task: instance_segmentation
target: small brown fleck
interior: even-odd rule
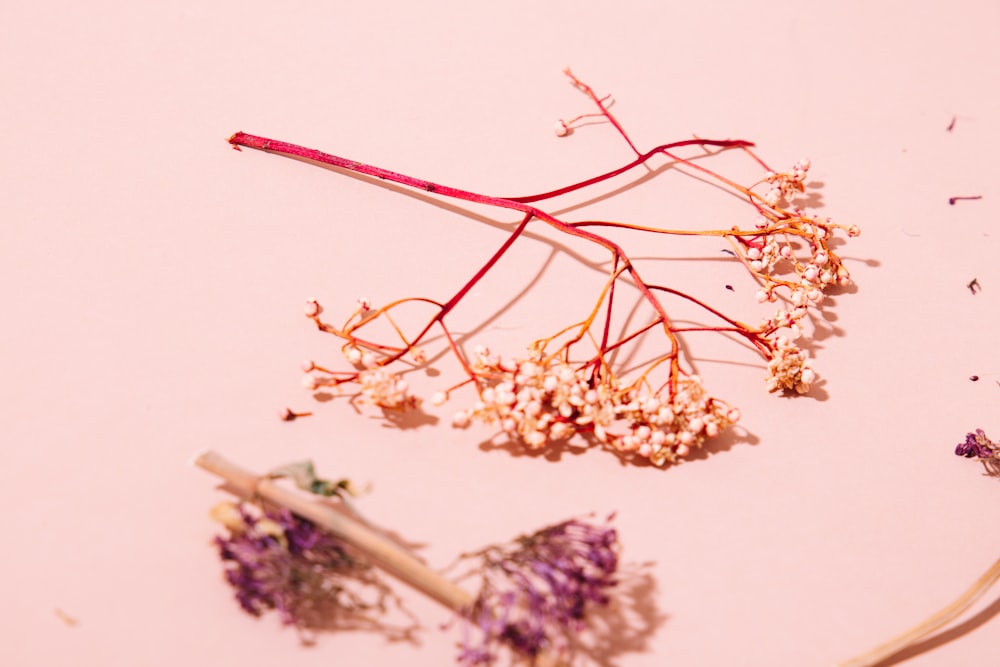
[[[978,278],[975,278],[967,284],[967,287],[973,295],[977,294],[978,292],[982,290],[981,286],[978,282]]]
[[[973,382],[977,382],[980,379],[978,375],[971,375],[969,378],[969,380]]]
[[[61,620],[69,627],[75,627],[78,623],[77,619],[71,616],[63,610],[56,608],[54,611],[55,615]]]

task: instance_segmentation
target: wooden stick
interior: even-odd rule
[[[915,643],[934,631],[944,626],[959,616],[987,592],[990,587],[1000,579],[1000,560],[998,560],[973,585],[951,604],[916,626],[870,651],[839,664],[838,667],[871,667],[883,661]]]
[[[316,524],[355,548],[392,575],[458,613],[466,614],[475,600],[472,595],[425,565],[413,556],[360,522],[300,493],[279,485],[266,477],[259,476],[235,464],[216,452],[206,451],[194,459],[196,465],[225,480],[227,490],[245,498],[258,497],[284,508]]]

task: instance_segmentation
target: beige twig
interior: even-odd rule
[[[872,667],[905,649],[957,618],[987,592],[1000,578],[1000,560],[998,560],[966,591],[952,603],[916,626],[866,653],[840,663],[837,667]]]

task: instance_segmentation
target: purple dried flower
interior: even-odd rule
[[[975,429],[977,431],[968,433],[965,441],[956,446],[955,454],[968,458],[978,457],[983,459],[994,458],[997,445],[987,437],[982,429]]]
[[[593,605],[606,605],[609,600],[609,589],[617,583],[618,547],[616,531],[607,524],[601,526],[574,519],[548,527],[507,545],[492,546],[464,558],[480,560],[466,575],[478,574],[482,580],[482,588],[467,621],[462,651],[457,660],[465,667],[494,664],[497,647],[504,646],[517,655],[531,659],[543,652],[567,653],[571,648],[573,635],[584,629],[587,609]],[[472,624],[478,627],[478,634],[471,631]]]
[[[388,589],[377,577],[373,569],[348,550],[344,544],[312,523],[283,510],[263,513],[255,505],[222,503],[213,510],[213,516],[227,527],[229,535],[216,537],[215,542],[225,567],[225,579],[234,588],[237,601],[248,614],[259,616],[271,609],[277,610],[283,623],[306,630],[339,625],[378,625],[368,615],[384,610]]]
[[[1000,475],[1000,446],[989,439],[981,428],[975,431],[968,433],[964,442],[957,444],[955,451],[956,455],[968,458],[977,458],[985,467],[988,474],[995,475]]]

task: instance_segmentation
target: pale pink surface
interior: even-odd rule
[[[2,500],[9,510],[5,534],[3,665],[451,664],[457,634],[436,629],[449,614],[414,596],[410,602],[426,624],[419,647],[361,634],[326,636],[307,650],[272,617],[257,622],[237,611],[212,550],[207,508],[221,497],[208,476],[186,465],[193,452],[210,446],[255,469],[311,456],[324,471],[375,485],[361,503],[372,519],[425,546],[420,554],[439,567],[461,552],[576,514],[617,510],[625,561],[652,562],[654,628],[639,651],[621,652],[608,665],[827,665],[868,649],[951,601],[1000,554],[995,520],[1000,484],[950,452],[969,428],[999,435],[996,336],[1000,280],[993,227],[998,217],[997,3],[736,3],[724,9],[672,3],[314,3],[141,3],[95,2],[8,7],[0,31],[4,157],[0,164],[0,260],[4,281]],[[810,155],[825,214],[864,229],[846,248],[858,291],[838,297],[815,361],[823,381],[811,399],[768,396],[757,361],[735,347],[692,341],[710,390],[741,407],[752,442],[670,470],[624,467],[600,450],[554,462],[477,448],[490,431],[454,431],[445,424],[455,404],[431,411],[443,421],[400,431],[338,402],[315,404],[299,384],[301,358],[338,360],[337,346],[301,316],[306,297],[346,311],[359,295],[380,302],[411,294],[447,295],[503,241],[501,230],[374,185],[286,159],[228,149],[223,139],[237,129],[272,136],[447,184],[499,195],[537,193],[618,166],[630,153],[608,127],[590,127],[562,141],[551,134],[554,120],[590,110],[558,73],[567,64],[599,90],[616,94],[618,115],[640,147],[691,136],[750,138],[777,167]],[[537,291],[475,337],[509,353],[577,316],[571,285],[594,276],[541,241],[524,240],[494,280],[476,288],[461,322],[480,322],[542,272]],[[724,219],[730,210],[719,194],[667,175],[571,215],[644,221]],[[667,278],[753,313],[750,282],[723,263],[654,262]],[[906,663],[914,665],[996,665],[996,605],[981,626]],[[274,416],[285,404],[317,414],[289,425]],[[674,187],[699,194],[703,207],[673,201]],[[955,195],[983,194],[981,201],[946,204]],[[964,285],[975,276],[984,290],[974,297]],[[704,255],[715,258],[721,245],[706,240]],[[80,621],[65,626],[56,608]]]

